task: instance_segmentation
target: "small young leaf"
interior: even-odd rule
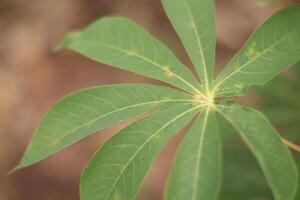
[[[195,67],[198,74],[202,79],[203,86],[207,93],[209,93],[209,87],[213,77],[213,73],[215,58],[216,33],[215,29],[214,4],[214,0],[162,0],[163,5],[170,20],[176,31],[181,39],[186,50]]]
[[[81,200],[113,200],[120,199],[133,200],[143,180],[155,157],[160,151],[169,138],[186,125],[193,117],[199,108],[194,106],[181,104],[167,110],[157,112],[141,120],[130,125],[122,130],[105,143],[96,153],[85,170],[81,178]]]
[[[215,114],[207,110],[197,118],[194,124],[185,137],[176,154],[175,161],[171,173],[166,193],[166,200],[211,200],[216,199],[220,184],[221,148],[221,144],[218,130],[218,126],[215,118]]]
[[[259,27],[246,44],[239,52],[227,65],[218,77],[215,84],[215,92],[219,95],[225,95],[229,96],[240,95],[246,90],[249,85],[262,85],[286,68],[295,63],[300,59],[300,6],[292,6],[278,12],[271,17]]]
[[[94,60],[142,75],[163,81],[181,89],[194,93],[200,93],[199,89],[199,85],[192,74],[175,56],[170,50],[146,31],[133,22],[127,19],[118,17],[108,17],[97,21],[81,32],[72,33],[66,37],[65,41],[61,44],[61,48],[69,48]]]
[[[241,136],[249,146],[251,150],[254,154],[260,165],[272,190],[274,196],[276,200],[293,200],[293,198],[297,189],[297,168],[287,147],[283,144],[281,139],[277,132],[270,124],[266,118],[260,113],[252,109],[246,108],[234,103],[228,104],[225,103],[218,106],[218,109],[223,116],[233,125]]]
[[[152,110],[156,107],[164,104],[178,102],[192,102],[191,97],[181,92],[164,87],[143,84],[139,85],[131,84],[124,84],[122,85],[113,85],[97,87],[80,91],[70,95],[64,98],[56,104],[44,117],[35,132],[30,144],[27,149],[21,161],[15,169],[19,169],[35,163],[85,137],[99,130],[118,122]]]

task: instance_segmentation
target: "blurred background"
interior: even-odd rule
[[[159,0],[0,0],[0,200],[79,200],[79,178],[81,172],[91,156],[95,151],[112,133],[121,127],[115,127],[109,128],[84,140],[36,165],[8,176],[7,172],[16,165],[26,147],[39,120],[52,104],[66,94],[82,88],[103,84],[134,82],[155,82],[149,79],[93,62],[72,52],[67,51],[52,53],[55,47],[69,31],[83,27],[92,21],[104,15],[116,15],[129,17],[143,26],[170,47],[185,64],[191,65],[175,33],[169,23],[163,11]],[[275,11],[288,4],[298,2],[291,0],[280,1],[272,0],[216,0],[216,6],[218,35],[217,40],[217,71],[221,69],[231,56],[241,47],[248,37],[263,20]],[[249,95],[240,100],[245,104],[257,107],[267,115],[282,134],[296,143],[300,143],[300,65],[286,72],[261,89],[252,89]],[[227,130],[224,135],[224,170],[223,189],[219,197],[223,200],[272,200],[271,194],[256,162],[245,145],[241,142],[229,125],[221,119],[222,128]],[[181,133],[169,142],[167,146],[159,156],[146,180],[138,199],[143,200],[160,200],[170,165],[171,159],[182,136]],[[300,155],[293,152],[299,167]]]

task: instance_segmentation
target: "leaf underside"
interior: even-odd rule
[[[176,154],[165,195],[166,200],[208,200],[217,199],[220,186],[221,172],[221,145],[217,122],[215,116],[216,112],[220,113],[237,131],[255,156],[266,178],[276,200],[293,200],[297,185],[297,170],[289,151],[282,142],[277,132],[263,115],[256,111],[228,101],[219,101],[220,97],[242,95],[250,85],[262,85],[286,68],[300,59],[300,6],[292,6],[277,12],[258,28],[245,45],[231,60],[217,78],[213,80],[216,38],[213,0],[162,0],[163,6],[169,19],[182,42],[185,49],[194,66],[202,84],[200,85],[190,70],[183,65],[167,47],[134,22],[120,17],[107,17],[97,21],[81,31],[69,34],[61,44],[59,49],[70,49],[96,61],[162,81],[179,89],[143,84],[128,84],[101,86],[80,91],[67,96],[54,105],[41,121],[24,155],[16,169],[31,165],[80,140],[95,132],[124,120],[144,114],[143,118],[122,129],[102,146],[95,154],[81,176],[80,194],[82,200],[133,200],[137,194],[145,177],[155,158],[169,139],[196,117],[193,125],[186,135]]]

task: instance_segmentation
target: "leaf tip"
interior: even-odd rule
[[[70,47],[74,40],[75,40],[80,37],[80,32],[73,32],[71,33],[64,38],[63,40],[54,50],[55,53]]]
[[[28,151],[28,149],[23,156],[22,156],[20,160],[16,165],[16,166],[11,169],[8,173],[8,175],[10,175],[27,167],[31,165],[35,164],[41,160],[37,159],[33,159],[27,156],[29,155],[26,152]]]
[[[8,174],[6,175],[10,175],[9,176],[18,171],[22,169],[24,167],[20,164],[22,163],[20,163],[18,164],[6,173]]]

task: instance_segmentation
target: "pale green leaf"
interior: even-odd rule
[[[85,170],[81,178],[81,200],[114,200],[118,199],[133,200],[143,180],[155,157],[160,151],[169,138],[186,125],[193,117],[200,107],[181,104],[167,110],[157,112],[137,122],[132,124],[124,129],[107,141],[99,151],[97,151]]]
[[[208,94],[209,92],[209,86],[213,76],[213,72],[215,59],[215,55],[216,35],[214,13],[214,0],[162,0],[163,5],[170,20],[172,24],[179,36],[187,52],[195,67],[198,74],[201,78],[205,89]]]
[[[262,85],[286,68],[297,62],[300,58],[300,6],[291,6],[276,13],[260,26],[254,34],[250,38],[246,44],[232,60],[227,65],[216,80],[214,93],[221,95],[226,95],[230,96],[243,94],[249,85]]]
[[[190,96],[178,91],[164,87],[144,84],[139,85],[131,84],[126,84],[122,85],[112,85],[97,87],[80,91],[70,95],[64,98],[56,104],[44,117],[37,128],[31,141],[21,161],[16,169],[22,168],[37,162],[65,147],[85,137],[94,132],[109,126],[122,120],[127,119],[152,110],[156,107],[162,105],[175,102],[180,103],[193,101]]]
[[[146,31],[135,23],[127,19],[118,17],[108,17],[99,20],[92,24],[87,28],[80,32],[71,33],[61,45],[61,48],[69,48],[94,60],[142,75],[163,81],[184,90],[186,90],[192,93],[200,93],[199,89],[199,85],[190,71],[176,58],[174,54],[159,41]]]
[[[235,103],[225,103],[221,105],[218,105],[218,109],[223,116],[234,126],[243,139],[248,145],[258,161],[261,167],[272,190],[274,196],[276,200],[292,200],[297,189],[297,168],[287,147],[283,143],[277,132],[270,124],[266,118],[260,113],[256,111],[239,105]]]
[[[171,173],[166,193],[166,200],[212,200],[217,198],[220,183],[221,153],[221,143],[218,130],[218,126],[213,112],[206,110],[197,118],[194,124],[185,137],[177,152]]]

